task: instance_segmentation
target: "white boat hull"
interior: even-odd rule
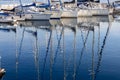
[[[0,16],[0,23],[9,23],[13,22],[13,18],[12,20],[11,16]]]
[[[107,9],[92,9],[91,12],[93,16],[95,15],[96,16],[100,16],[109,15],[109,10]]]
[[[85,16],[92,16],[91,10],[87,9],[80,9],[78,12],[78,17]]]
[[[58,10],[54,10],[56,11],[45,11],[45,13],[47,13],[52,14],[50,18],[51,19],[60,19],[61,17],[62,11]]]
[[[25,20],[49,20],[51,16],[51,14],[47,14],[41,13],[43,14],[37,13],[28,13],[30,14],[25,14]]]
[[[20,16],[13,15],[13,20],[16,21],[25,21],[25,16],[22,15]]]
[[[78,12],[78,17],[85,16],[104,16],[109,15],[109,10],[107,9],[80,9]]]
[[[85,4],[87,4],[86,6],[84,3],[79,5],[78,10],[79,8],[78,15],[79,16],[104,16],[108,15],[113,11],[110,11],[108,5],[107,7],[107,3],[97,3],[93,2],[89,2]]]
[[[69,10],[65,11],[63,10],[61,17],[62,18],[77,18],[77,11]]]

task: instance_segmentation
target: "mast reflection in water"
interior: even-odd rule
[[[0,43],[1,67],[6,69],[6,73],[3,77],[2,79],[5,80],[111,80],[115,79],[116,80],[120,80],[119,71],[120,64],[119,63],[120,57],[119,59],[120,53],[119,55],[120,50],[119,49],[120,47],[119,42],[120,36],[118,35],[120,30],[118,26],[120,23],[115,21],[116,22],[112,22],[108,17],[82,17],[78,19],[63,19],[59,20],[41,21],[37,21],[17,22],[17,23],[13,25],[7,24],[1,24],[0,27]]]

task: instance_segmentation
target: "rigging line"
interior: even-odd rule
[[[55,26],[56,32],[57,40],[59,40],[58,36],[58,32]]]
[[[52,71],[53,63],[53,36],[52,36],[50,48],[50,55],[51,53],[50,58],[50,80],[52,80],[52,76],[54,75],[52,75],[53,69]]]
[[[23,41],[24,37],[25,29],[24,27],[22,34],[22,38],[20,43],[19,52],[18,56],[19,54],[18,59],[19,60],[21,53]]]
[[[84,43],[83,49],[82,47],[80,58],[79,63],[77,67],[76,75],[77,75],[77,71],[79,70],[79,67],[81,63],[83,54],[87,40],[88,40],[89,33],[89,29]],[[75,80],[76,80],[76,76],[75,76]]]
[[[20,46],[18,52],[17,49],[16,49],[16,72],[18,72],[18,64],[19,64],[19,59],[21,54],[22,44],[23,43],[24,33],[25,32],[25,28],[23,29],[23,32],[22,32],[22,39],[21,38]],[[16,48],[17,48],[17,40],[16,40]],[[17,39],[17,35],[16,35],[16,39]],[[17,78],[18,78],[18,75]],[[16,34],[18,34],[16,33]]]
[[[18,59],[17,61],[18,57],[18,50],[17,46],[18,48],[17,37],[17,33],[15,33],[16,46],[16,74],[18,71]],[[17,31],[16,30],[16,32],[17,32]]]
[[[82,47],[80,59],[80,63],[81,65],[82,56],[86,45],[87,39],[88,41],[89,32],[89,30],[86,37],[86,38],[84,42],[83,49]]]
[[[72,57],[74,57],[73,59],[75,59],[75,56],[76,50],[75,52],[76,46],[75,47],[76,43],[76,25],[73,29],[75,30],[73,30],[74,32],[74,41],[72,45],[73,45],[73,52],[71,53],[75,53],[73,55],[69,56],[68,61],[68,64],[65,65],[67,66],[70,66],[69,62],[71,62],[72,61]],[[76,74],[75,73],[75,72],[74,70],[74,72],[75,76],[74,74],[73,77],[74,79]],[[76,68],[75,65],[74,67]],[[71,27],[71,29],[72,29],[72,28]],[[66,67],[66,68],[67,68],[68,67]]]
[[[65,54],[65,34],[63,29],[63,63],[64,67],[63,65],[64,71],[64,80],[66,80],[67,75],[66,74],[66,67]]]
[[[75,75],[76,77],[76,32],[74,35],[74,57],[73,55],[74,59],[74,71],[73,76],[73,80],[77,79],[76,78]]]
[[[89,4],[91,9],[92,9],[92,5],[90,1],[91,0],[89,0]]]
[[[60,45],[61,41],[64,29],[62,26],[62,30],[60,35],[60,39],[58,40],[58,44],[57,49],[55,53],[55,56],[53,62],[54,60],[54,65],[57,57],[57,55]]]
[[[107,0],[109,6],[110,6],[110,2],[111,1]]]
[[[22,2],[23,1],[19,0],[22,11],[23,11],[23,6],[22,8],[23,4],[22,6]]]
[[[100,49],[100,26],[97,28],[99,29],[98,34],[98,50],[97,54],[99,55]]]
[[[60,0],[59,0],[62,11],[63,9],[62,1]]]
[[[84,43],[84,38],[82,30],[80,28],[82,40]]]
[[[108,27],[107,32],[103,41],[103,45],[101,46],[101,50],[99,54],[102,54],[103,52],[104,46],[105,48],[106,40],[107,39],[110,29],[110,27]]]
[[[96,71],[95,74],[95,80],[97,76],[97,75],[99,72],[100,64],[101,66],[102,54],[106,43],[107,37],[108,37],[111,25],[112,24],[109,24],[107,30],[106,34],[103,41],[103,46],[102,44],[101,49],[99,53],[99,57],[97,67],[95,71]]]
[[[38,47],[38,36],[37,35],[38,33],[36,29],[35,43],[35,60],[37,72],[38,76],[38,80],[40,80],[39,71],[39,57],[38,59],[39,55],[37,54],[39,54],[38,50],[39,52]]]
[[[34,54],[35,62],[36,63],[37,63],[38,59],[38,41],[37,34],[37,30],[36,30],[33,35],[34,35],[35,39],[35,49],[34,53],[35,55]],[[37,68],[37,64],[34,65],[36,65],[36,69]]]
[[[49,3],[50,10],[53,10],[51,8],[51,4],[50,0],[48,0],[48,5]]]
[[[25,29],[24,27],[22,34],[22,38],[20,44],[19,50],[18,52],[16,48],[16,67],[17,69],[18,67],[19,61],[18,63],[21,53],[22,46],[24,35]],[[16,43],[16,47],[17,47],[17,41]],[[16,37],[17,37],[17,36],[16,35]]]
[[[49,48],[51,40],[52,35],[52,31],[50,31],[50,36],[48,42],[46,53],[44,60],[43,68],[42,77],[43,79],[43,76],[45,68],[47,58],[49,50]]]
[[[94,51],[95,39],[95,32],[93,30],[93,35],[92,48],[92,73],[91,71],[92,80],[94,80],[95,76],[94,67]]]
[[[74,34],[74,40],[72,44],[73,46],[73,52],[71,53],[74,53],[72,56],[71,54],[67,60],[68,62],[67,63],[69,64],[66,64],[66,68],[66,69],[70,69],[68,68],[67,67],[67,66],[71,66],[70,65],[69,63],[73,60],[71,59],[75,59],[75,52],[77,51],[75,51],[76,45],[75,47],[76,43],[76,26],[74,30],[75,31]],[[73,79],[75,77],[73,74]],[[73,56],[74,58],[72,58]],[[74,72],[75,72],[75,71],[74,70]]]

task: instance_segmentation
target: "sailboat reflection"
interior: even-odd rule
[[[51,29],[50,33],[47,46],[46,52],[43,64],[43,70],[42,75],[42,79],[44,79],[43,76],[45,70],[47,58],[50,46],[51,42],[52,35],[52,31]]]
[[[18,67],[20,58],[22,51],[21,53],[22,49],[23,41],[25,33],[25,28],[23,28],[22,33],[22,37],[20,41],[20,45],[18,45],[18,34],[17,36],[18,32],[16,27],[15,39],[16,37],[16,79],[18,79]],[[18,49],[18,47],[19,47],[19,48]]]
[[[21,21],[20,22],[16,22],[15,25],[19,26],[28,27],[34,27],[47,26],[51,26],[50,22],[48,21],[23,21],[25,22]]]
[[[111,25],[111,23],[109,23],[105,36],[103,40],[103,44],[102,45],[100,51],[98,49],[98,60],[97,67],[95,71],[95,76],[94,80],[96,80],[97,74],[98,74],[100,70],[99,69],[101,65],[102,56],[103,52],[106,42],[108,36],[110,31]]]
[[[100,23],[102,22],[105,23],[109,22],[108,18],[102,17],[93,17],[86,18],[82,17],[78,19],[61,19],[60,21],[40,22],[28,21],[30,22],[19,22],[17,23],[17,27],[13,28],[14,27],[8,28],[2,28],[1,31],[2,31],[6,30],[7,32],[14,31],[16,36],[16,76],[18,76],[18,73],[22,73],[22,71],[18,71],[18,66],[20,67],[25,65],[19,65],[20,57],[22,49],[24,39],[26,39],[27,38],[23,38],[27,35],[24,33],[28,33],[31,34],[26,36],[32,36],[32,41],[34,36],[34,47],[33,51],[34,55],[31,57],[35,56],[34,57],[33,63],[35,63],[35,65],[31,64],[33,65],[28,66],[31,67],[33,69],[35,68],[35,70],[30,70],[30,71],[34,71],[35,75],[33,76],[35,76],[34,80],[48,80],[46,79],[55,80],[78,80],[83,79],[87,80],[88,77],[92,80],[96,80],[100,71],[100,67],[101,65],[104,48],[109,34],[110,28],[111,25],[108,26],[105,34],[100,32],[101,27]],[[84,71],[80,68],[83,68],[85,67],[87,71]],[[17,40],[18,42],[20,38],[19,47],[17,50],[18,43]],[[19,32],[23,33],[18,35],[17,31],[21,31]],[[86,65],[86,59],[88,59],[88,63]],[[86,77],[83,77],[87,74],[87,75],[90,74],[90,75]],[[97,65],[95,61],[95,59],[97,59]],[[101,37],[101,33],[103,37],[102,39]],[[26,60],[29,60],[26,56]],[[42,43],[43,44],[42,45],[38,43]],[[89,52],[89,54],[85,54],[88,52]],[[15,78],[18,80],[19,80],[19,78]],[[32,44],[30,43],[28,42],[28,44]],[[90,70],[87,69],[91,68],[90,69]],[[46,42],[44,43],[41,42]],[[102,40],[102,44],[101,42]],[[41,55],[40,53],[41,51]],[[97,57],[96,55],[97,53]]]
[[[34,49],[35,47],[34,52],[34,56],[35,64],[37,71],[37,80],[40,80],[40,76],[39,63],[39,53],[38,40],[38,32],[36,28],[35,29],[35,33],[34,31],[33,35],[35,38],[35,44]]]

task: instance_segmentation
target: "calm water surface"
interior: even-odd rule
[[[18,22],[13,25],[9,24],[0,24],[0,57],[1,55],[0,63],[0,67],[5,68],[6,72],[7,73],[3,76],[2,80],[120,80],[120,44],[119,46],[120,40],[120,22],[110,19],[107,17],[93,17],[89,18],[69,19],[54,20],[46,21]]]

